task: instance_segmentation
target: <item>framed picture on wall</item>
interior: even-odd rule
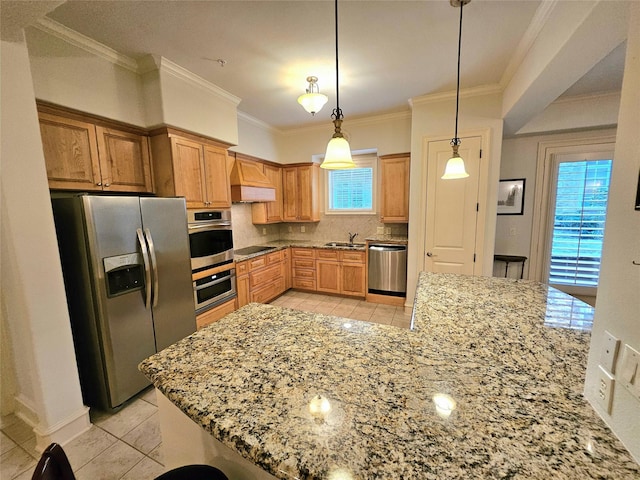
[[[499,181],[497,215],[523,215],[524,207],[524,203],[525,185],[526,179],[521,178],[519,179],[504,179]]]

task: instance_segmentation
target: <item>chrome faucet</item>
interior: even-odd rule
[[[349,243],[352,244],[353,244],[355,237],[358,236],[358,233],[351,234],[353,233],[350,232],[348,233],[349,237]]]

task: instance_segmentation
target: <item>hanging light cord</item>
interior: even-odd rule
[[[335,0],[335,39],[336,61],[336,107],[333,111],[331,117],[339,120],[343,118],[343,114],[339,106],[339,72],[338,49],[338,0]]]
[[[462,26],[462,21],[464,1],[462,0],[460,3],[460,13],[459,30],[458,47],[457,70],[457,79],[456,102],[455,131],[455,137],[451,140],[451,145],[456,146],[460,145],[461,141],[458,137],[458,116],[459,102],[460,80],[460,66],[461,48]]]

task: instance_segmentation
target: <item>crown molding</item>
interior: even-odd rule
[[[43,17],[31,26],[43,32],[60,39],[89,53],[135,73],[138,73],[138,63],[132,58],[122,54],[90,38],[67,27],[47,17]]]
[[[610,99],[619,100],[621,97],[621,91],[605,91],[603,92],[598,92],[590,94],[577,95],[561,97],[552,102],[551,105],[565,104],[570,103],[581,103],[586,101],[599,100],[605,100]]]
[[[186,81],[196,86],[230,102],[236,106],[240,103],[241,99],[221,88],[184,68],[162,56],[152,56],[157,66],[158,70],[169,74]],[[144,66],[145,68],[149,66],[147,59]]]
[[[535,13],[533,18],[522,37],[513,54],[499,82],[503,89],[507,86],[524,60],[529,51],[537,39],[556,6],[559,0],[546,0],[541,2]]]
[[[247,123],[252,124],[260,128],[271,132],[277,134],[284,133],[279,129],[242,111],[238,110],[237,115],[239,120],[241,119]]]
[[[466,98],[491,95],[499,94],[503,93],[503,87],[499,84],[491,84],[465,89],[460,91],[460,98]],[[455,90],[450,92],[447,92],[424,95],[410,99],[410,103],[413,109],[414,106],[441,102],[447,100],[456,99],[456,94]]]

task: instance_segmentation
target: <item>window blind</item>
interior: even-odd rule
[[[333,170],[329,171],[329,183],[330,201],[329,208],[332,210],[371,210],[373,206],[373,168],[369,167],[344,170]]]
[[[612,162],[611,160],[595,160],[591,161],[569,161],[560,163],[558,169],[557,189],[552,241],[549,283],[590,287],[597,287],[599,274]]]

